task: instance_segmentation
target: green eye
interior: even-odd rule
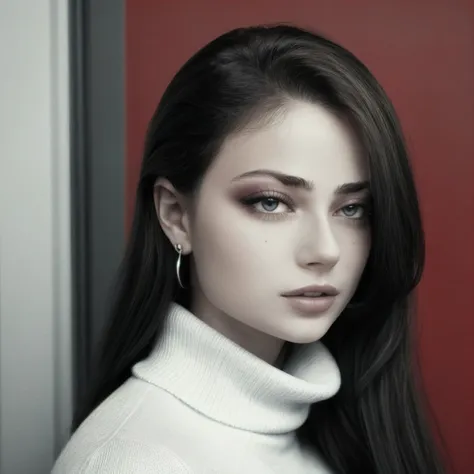
[[[272,212],[276,210],[281,202],[277,199],[273,198],[265,198],[260,201],[260,203],[263,209],[267,212]]]
[[[365,217],[365,207],[359,204],[352,204],[350,205],[344,206],[341,210],[344,216],[349,218],[356,219],[360,219],[364,217]]]

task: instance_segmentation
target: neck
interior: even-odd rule
[[[247,351],[271,365],[280,365],[282,357],[284,357],[284,348],[285,342],[278,338],[260,331],[229,316],[211,305],[203,295],[196,295],[197,291],[191,305],[191,312],[208,326],[212,328]]]
[[[305,422],[312,404],[331,397],[338,391],[340,384],[340,374],[336,363],[327,349],[319,342],[294,347],[282,370],[265,362],[208,325],[181,306],[173,304],[166,321],[163,333],[148,358],[134,366],[133,372],[135,376],[162,389],[198,412],[220,423],[247,431],[271,434],[294,432]]]

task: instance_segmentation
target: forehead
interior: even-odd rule
[[[239,133],[226,139],[208,174],[209,181],[230,181],[236,176],[259,168],[272,169],[284,173],[300,176],[317,184],[323,182],[329,185],[336,185],[345,182],[367,179],[365,164],[359,151],[359,146],[351,129],[344,121],[320,105],[296,102],[288,107],[284,114],[279,115],[277,120],[261,128]]]

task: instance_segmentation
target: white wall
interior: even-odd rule
[[[68,43],[68,0],[0,0],[0,474],[41,474],[49,472],[58,451],[67,437],[71,408],[71,374],[70,229]]]

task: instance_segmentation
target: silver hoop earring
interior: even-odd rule
[[[176,272],[178,281],[181,288],[185,289],[185,288],[181,280],[180,274],[180,270],[182,259],[182,245],[180,244],[175,244],[175,249],[178,254],[178,256],[176,266]]]

